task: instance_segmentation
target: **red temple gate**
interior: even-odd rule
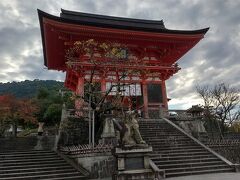
[[[120,80],[122,83],[131,84],[125,87],[129,89],[124,91],[125,95],[132,97],[132,101],[133,108],[139,109],[143,112],[145,118],[151,117],[162,108],[168,110],[168,102],[165,81],[180,70],[176,62],[180,58],[203,38],[209,28],[191,31],[171,30],[165,28],[163,21],[158,21],[134,19],[96,15],[63,10],[59,18],[38,10],[39,18],[40,22],[45,65],[48,69],[52,69],[66,72],[65,86],[78,94],[84,94],[84,83],[90,76],[94,68],[94,81],[101,83],[101,91],[104,93],[111,83],[115,83],[119,82],[119,77],[126,71],[130,72],[125,78]],[[121,51],[120,57],[104,56],[100,56],[98,52],[94,52],[96,62],[91,62],[89,55],[80,56],[79,54],[75,54],[70,58],[74,58],[70,61],[67,52],[79,42],[85,42],[91,40],[100,43],[110,43],[117,44]]]

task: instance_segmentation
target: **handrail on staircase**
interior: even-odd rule
[[[60,152],[61,151],[56,150],[55,153],[56,151],[57,155],[64,159],[64,160],[79,172],[81,172],[85,177],[89,177],[90,176],[90,172],[83,167],[77,163],[72,159]]]
[[[214,155],[223,161],[230,166],[235,168],[235,169],[238,173],[240,170],[240,164],[235,164],[231,162],[224,157],[219,154],[199,141],[199,140],[195,138],[186,132],[181,128],[174,123],[168,119],[166,118],[162,118],[162,120],[163,120],[177,129],[187,136],[195,142],[201,146]]]
[[[154,162],[150,159],[149,162],[150,167],[155,174],[155,179],[160,179],[165,178],[165,170],[162,170],[158,168]]]

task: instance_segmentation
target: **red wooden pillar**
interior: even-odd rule
[[[168,108],[168,103],[167,96],[166,87],[165,80],[162,80],[161,86],[162,90],[162,93],[163,101],[164,108],[167,112]]]
[[[78,77],[77,85],[76,90],[75,92],[77,96],[81,96],[79,97],[75,100],[75,108],[76,110],[80,110],[83,106],[84,100],[81,98],[84,94],[84,78],[82,77]]]
[[[78,77],[77,87],[76,90],[76,94],[82,96],[83,96],[84,92],[84,78],[82,77]]]
[[[104,77],[102,77],[101,80],[101,90],[102,94],[105,94],[106,90],[106,81]]]
[[[144,118],[149,118],[148,109],[148,98],[147,85],[146,81],[143,81],[142,85],[143,95],[143,99],[144,105],[143,106],[144,114]]]

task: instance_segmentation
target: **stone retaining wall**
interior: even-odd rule
[[[90,179],[106,179],[111,178],[113,173],[115,169],[115,158],[110,154],[112,153],[104,153],[100,155],[98,153],[97,155],[93,153],[90,157],[88,153],[88,157],[72,157],[73,160],[82,167],[89,171],[89,172],[91,175]]]
[[[55,141],[55,136],[30,136],[28,137],[20,137],[12,138],[14,137],[8,138],[0,138],[0,150],[1,152],[10,151],[17,151],[36,150],[49,150],[53,149]]]

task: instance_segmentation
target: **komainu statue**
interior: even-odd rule
[[[127,111],[129,112],[126,112],[124,120],[125,129],[126,129],[123,135],[122,140],[122,144],[125,146],[131,146],[146,145],[146,142],[143,140],[139,131],[139,126],[137,118],[138,114],[136,112],[132,111]]]

